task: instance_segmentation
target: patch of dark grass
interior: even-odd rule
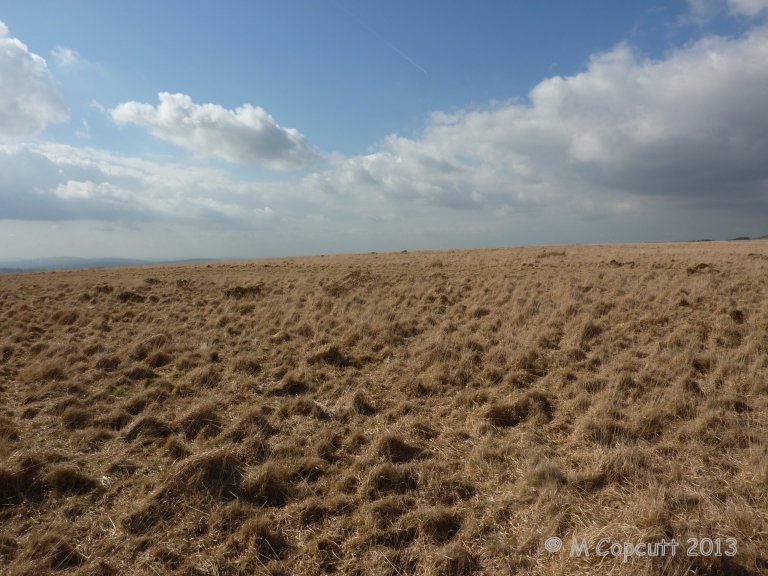
[[[255,554],[262,563],[282,558],[290,551],[291,546],[284,534],[265,518],[257,517],[246,521],[232,537],[232,543],[238,547]]]
[[[394,463],[401,463],[410,461],[422,455],[422,451],[419,447],[409,444],[396,434],[385,434],[378,442],[376,448],[377,454],[387,460]]]
[[[41,478],[43,485],[54,492],[61,495],[80,495],[89,493],[99,486],[98,482],[85,474],[75,466],[70,464],[58,464],[49,469]]]
[[[123,437],[125,441],[133,441],[140,438],[149,440],[164,439],[174,433],[174,428],[168,423],[153,416],[146,416],[139,419],[130,426]]]
[[[366,478],[361,488],[364,495],[369,498],[379,498],[391,494],[404,494],[416,489],[419,483],[417,474],[411,467],[386,463],[372,469]]]
[[[188,440],[193,440],[199,438],[209,438],[217,436],[221,431],[224,423],[218,413],[218,408],[215,404],[209,403],[205,403],[192,409],[177,420],[176,425],[184,434]]]
[[[552,420],[554,411],[552,405],[545,395],[537,392],[531,392],[516,402],[511,404],[497,404],[490,407],[486,413],[486,417],[493,426],[506,427],[513,427],[518,425],[527,420],[533,420],[540,424],[544,424]]]
[[[266,463],[244,477],[239,487],[239,494],[243,499],[256,505],[277,507],[285,505],[293,494],[293,488],[290,482],[290,473],[281,466],[273,463]]]

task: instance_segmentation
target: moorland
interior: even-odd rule
[[[768,564],[768,240],[737,242],[540,247],[343,255],[0,275],[0,573],[101,575],[392,574],[442,575],[499,574],[766,574]],[[572,538],[594,543],[700,539],[736,540],[734,555],[676,553],[652,558],[568,557]],[[554,535],[566,542],[563,552],[548,552],[543,543]]]

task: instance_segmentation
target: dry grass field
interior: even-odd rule
[[[0,276],[0,574],[152,575],[349,574],[433,575],[506,574],[768,574],[768,241],[554,247],[335,256]],[[641,543],[675,539],[682,543],[676,553],[652,558],[568,557],[571,540]],[[685,540],[705,537],[737,540],[737,554],[687,556]],[[564,552],[548,553],[543,542],[554,535],[567,543]]]

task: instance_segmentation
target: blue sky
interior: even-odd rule
[[[690,0],[686,2],[347,2],[332,0],[308,2],[41,2],[0,2],[0,199],[0,258],[62,255],[148,257],[251,257],[306,253],[570,242],[620,242],[768,234],[768,114],[767,0]]]

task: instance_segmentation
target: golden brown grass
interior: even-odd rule
[[[730,243],[560,247],[331,256],[247,262],[0,276],[0,574],[176,574],[180,575],[313,574],[467,575],[472,574],[766,574],[768,563],[768,241]],[[674,557],[629,559],[574,558],[544,550],[548,536],[573,539],[643,542],[686,537],[736,538],[739,549],[734,557],[688,557],[681,548]]]

